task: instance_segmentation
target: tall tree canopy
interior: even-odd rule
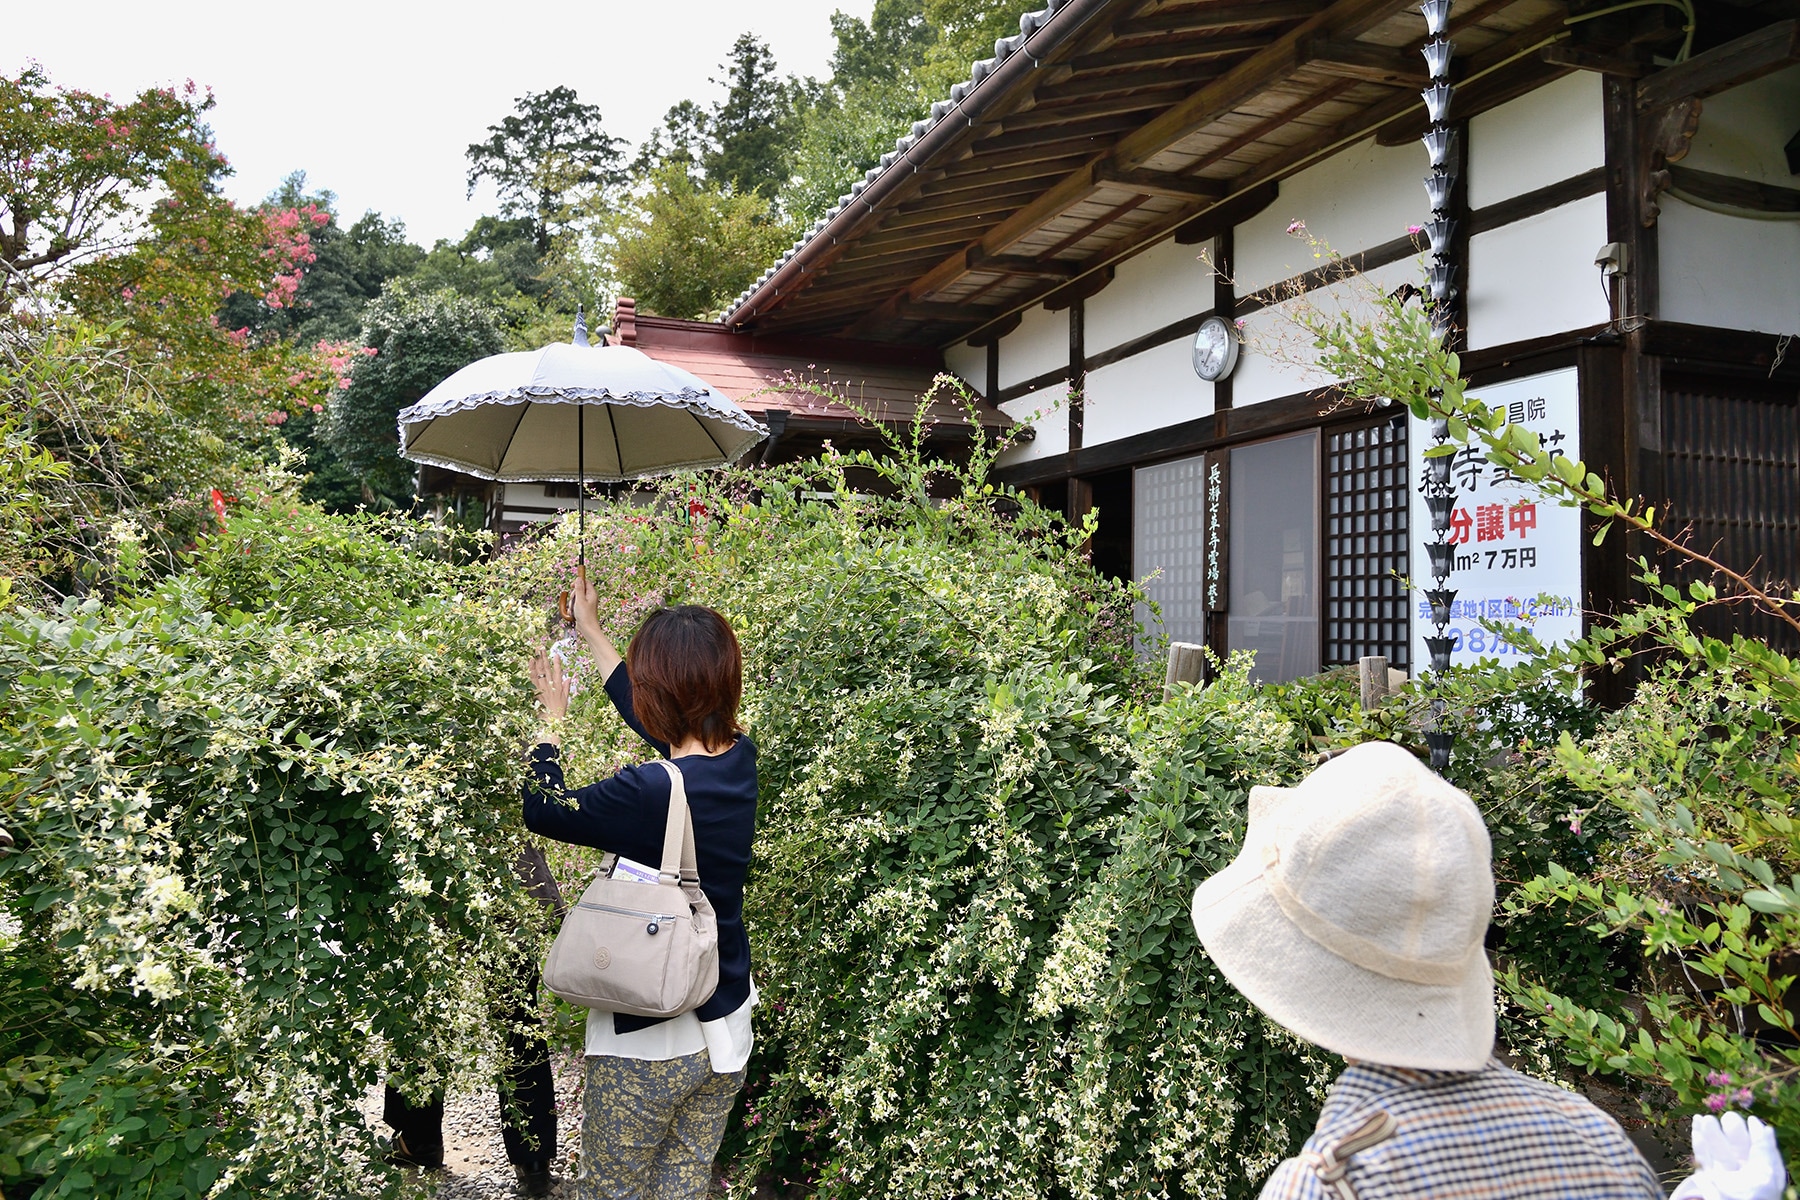
[[[772,200],[789,178],[793,119],[793,88],[777,75],[777,65],[767,43],[749,31],[736,38],[726,65],[726,79],[712,81],[728,88],[726,98],[713,107],[710,114],[711,151],[703,157],[706,178],[741,193],[756,192]]]
[[[769,202],[754,192],[743,193],[694,179],[682,163],[670,160],[651,174],[629,204],[607,222],[612,270],[621,294],[636,297],[643,312],[682,318],[712,318],[770,262],[791,237],[790,229],[772,217]]]
[[[398,457],[397,413],[466,364],[506,349],[506,339],[494,310],[483,304],[448,290],[423,292],[400,280],[389,285],[365,310],[361,342],[375,353],[359,358],[350,369],[349,386],[332,398],[324,424],[325,439],[361,487],[364,502],[379,507],[403,506],[412,494],[413,465]]]
[[[927,16],[925,0],[877,0],[868,22],[839,12],[830,18],[836,43],[829,82],[814,89],[798,123],[793,174],[783,198],[796,218],[809,220],[823,213],[854,180],[866,172],[936,97],[927,96],[917,76],[940,38],[940,30]]]
[[[369,211],[346,230],[340,223],[334,193],[327,189],[310,189],[305,171],[294,171],[268,196],[261,208],[271,212],[294,211],[325,215],[322,223],[315,220],[308,239],[312,256],[291,303],[274,310],[241,293],[228,299],[221,312],[220,321],[230,329],[249,328],[257,333],[279,335],[304,346],[354,339],[361,328],[363,307],[380,293],[387,281],[416,272],[425,257],[423,250],[406,240],[403,223]]]
[[[215,180],[226,171],[225,160],[215,151],[203,116],[214,104],[210,93],[202,95],[191,81],[179,92],[173,88],[150,88],[125,105],[83,90],[53,87],[43,69],[33,63],[15,77],[0,78],[0,261],[11,275],[45,278],[82,260],[128,248],[150,234],[149,215],[153,207],[208,206],[214,202]]]
[[[599,108],[581,102],[575,90],[559,85],[543,92],[529,92],[515,101],[515,112],[489,128],[488,138],[467,147],[469,195],[484,177],[497,185],[503,216],[531,218],[538,254],[550,252],[552,236],[566,219],[565,201],[571,191],[581,186],[619,182],[624,161],[621,141],[605,133]]]

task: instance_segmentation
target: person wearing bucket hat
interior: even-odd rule
[[[1277,1167],[1261,1191],[1262,1200],[1345,1200],[1453,1195],[1468,1200],[1582,1197],[1591,1200],[1663,1197],[1657,1177],[1615,1121],[1577,1094],[1513,1072],[1493,1057],[1495,990],[1483,943],[1494,896],[1488,834],[1472,801],[1395,744],[1380,742],[1353,747],[1291,788],[1253,787],[1245,842],[1233,862],[1198,886],[1191,913],[1202,944],[1231,983],[1277,1024],[1348,1059],[1301,1154]]]

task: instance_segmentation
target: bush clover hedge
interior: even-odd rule
[[[0,1183],[10,1192],[32,1180],[40,1197],[367,1195],[392,1186],[355,1106],[387,1064],[411,1087],[429,1087],[448,1071],[466,1081],[498,1042],[488,1012],[516,943],[541,936],[541,919],[511,876],[519,839],[516,800],[526,692],[513,669],[524,644],[521,610],[479,593],[479,575],[418,553],[406,529],[280,503],[241,512],[176,575],[114,597],[0,615],[0,772],[15,850],[0,857],[5,908],[17,927],[0,974]]]
[[[1187,915],[1193,887],[1235,853],[1250,785],[1296,778],[1304,768],[1300,730],[1247,682],[1247,662],[1233,663],[1220,682],[1160,701],[1160,675],[1133,654],[1135,588],[1098,577],[1078,549],[1084,534],[988,484],[981,455],[964,471],[932,464],[904,445],[891,457],[840,455],[812,465],[693,481],[589,515],[586,561],[619,638],[657,601],[710,603],[733,620],[747,653],[744,722],[759,744],[762,798],[747,912],[761,997],[748,1097],[726,1145],[733,1177],[840,1196],[1247,1196],[1307,1132],[1331,1063],[1261,1018],[1204,960]],[[574,708],[564,745],[582,778],[640,754],[597,691]],[[566,585],[577,556],[571,520],[501,559],[514,588],[544,601]]]

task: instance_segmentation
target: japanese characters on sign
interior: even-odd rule
[[[1216,458],[1210,460],[1207,487],[1206,596],[1205,604],[1207,611],[1219,611],[1221,607],[1223,570],[1224,566],[1220,512],[1223,483],[1221,462]]]
[[[1477,448],[1464,448],[1453,457],[1451,472],[1456,494],[1449,539],[1455,549],[1455,568],[1446,585],[1457,592],[1450,611],[1451,662],[1468,665],[1489,657],[1507,658],[1517,652],[1481,622],[1527,625],[1543,643],[1566,642],[1581,633],[1581,510],[1543,499],[1510,472],[1487,461]],[[1579,455],[1579,394],[1575,370],[1567,369],[1475,390],[1474,395],[1538,435],[1551,454]],[[1421,592],[1414,591],[1412,662],[1430,662],[1423,638],[1432,632],[1430,609]],[[1423,449],[1431,444],[1425,423],[1413,420],[1409,440],[1416,479],[1424,477]],[[1415,492],[1411,501],[1411,529],[1428,531],[1431,522],[1422,497]]]

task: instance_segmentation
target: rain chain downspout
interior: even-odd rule
[[[1421,7],[1429,39],[1423,48],[1431,83],[1422,94],[1430,124],[1424,139],[1432,172],[1424,179],[1433,215],[1425,229],[1433,261],[1428,272],[1427,297],[1433,335],[1443,342],[1451,338],[1457,265],[1452,259],[1456,222],[1450,215],[1456,180],[1456,135],[1446,120],[1454,89],[1448,79],[1453,47],[1446,35],[1452,0],[1423,0]],[[1451,474],[1452,456],[1447,453],[1426,458],[1422,490],[1432,521],[1433,539],[1426,548],[1435,587],[1425,592],[1436,634],[1425,639],[1434,676],[1448,670],[1452,646],[1448,628],[1455,591],[1446,586],[1455,565],[1455,544],[1451,540],[1451,519],[1456,497]],[[1425,733],[1433,770],[1444,771],[1449,763],[1455,735],[1443,727],[1447,703],[1440,694],[1432,698]],[[1440,416],[1430,420],[1434,448],[1444,448],[1449,440],[1448,421]],[[1441,408],[1442,390],[1434,387],[1429,394],[1434,412]]]

